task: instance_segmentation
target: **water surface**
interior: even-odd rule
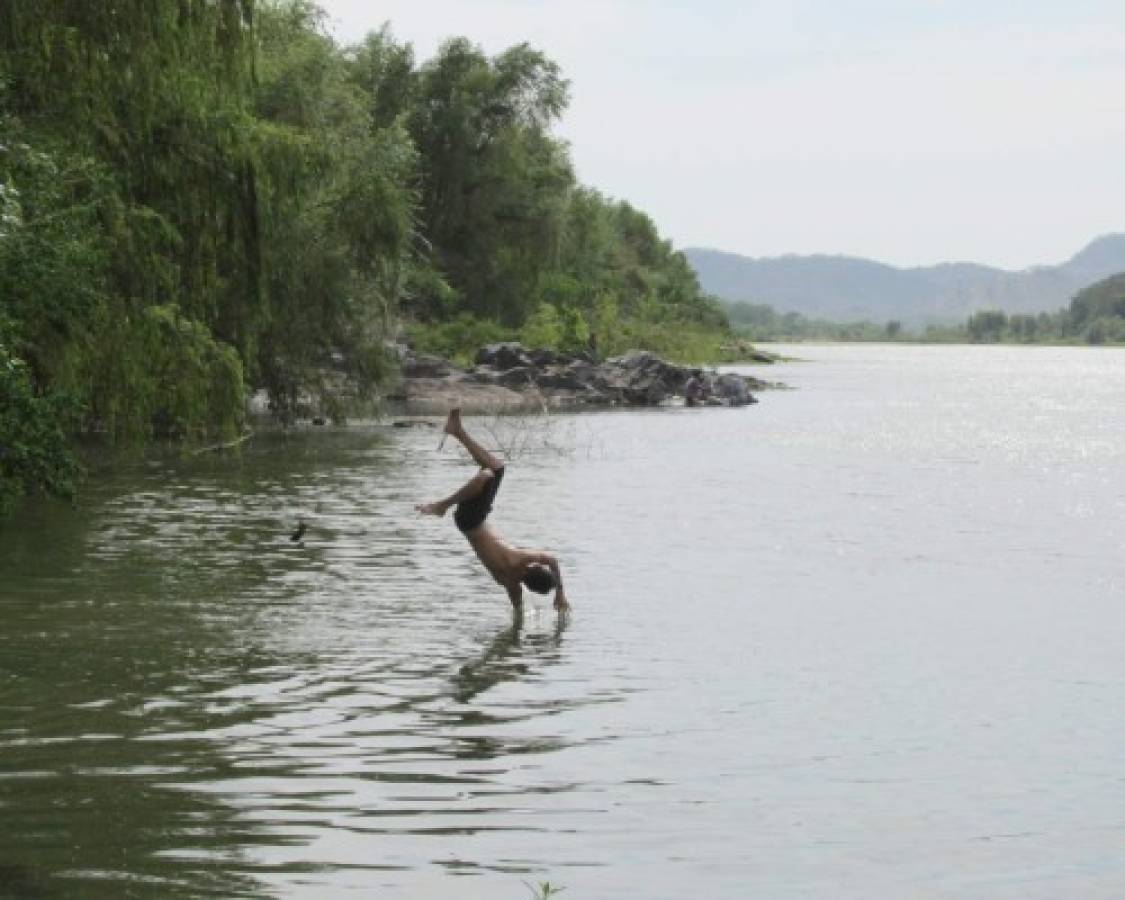
[[[415,517],[412,504],[446,493],[471,471],[450,445],[437,455],[435,430],[381,425],[260,437],[238,457],[150,461],[91,481],[79,510],[33,503],[0,536],[0,897],[522,898],[533,880],[564,884],[568,897],[1119,898],[1125,889],[1125,615],[1121,612],[1125,539],[1125,353],[1087,349],[806,346],[770,375],[796,386],[745,410],[667,410],[476,422],[482,434],[513,452],[494,520],[514,540],[559,552],[576,612],[564,623],[541,601],[517,621],[450,523]],[[287,539],[299,515],[311,524],[300,546]]]

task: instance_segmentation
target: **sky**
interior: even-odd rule
[[[676,247],[705,246],[755,257],[815,253],[854,255],[902,266],[967,260],[1012,269],[1062,262],[1099,234],[1125,231],[1125,2],[1118,0],[606,0],[319,0],[334,38],[347,45],[387,22],[397,40],[413,44],[418,62],[429,59],[448,36],[465,35],[491,55],[525,40],[557,62],[570,82],[571,103],[555,133],[569,142],[579,181],[646,211]]]

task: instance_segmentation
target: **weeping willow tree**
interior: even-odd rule
[[[66,494],[75,469],[66,451],[69,436],[89,431],[132,444],[158,435],[196,441],[231,435],[241,428],[247,385],[266,387],[283,413],[308,393],[339,397],[341,383],[367,388],[385,375],[384,339],[393,321],[414,228],[416,153],[397,116],[380,109],[377,97],[412,67],[407,53],[385,76],[357,78],[357,60],[341,52],[323,33],[320,11],[311,3],[241,0],[5,0],[0,9],[0,499],[36,486]],[[15,423],[42,423],[31,431]]]
[[[3,174],[7,184],[24,198],[19,231],[4,255],[11,263],[3,274],[16,328],[15,349],[26,356],[39,386],[79,394],[88,427],[120,440],[161,433],[197,438],[236,430],[242,404],[243,360],[250,359],[262,307],[262,256],[250,107],[254,83],[253,0],[184,0],[162,3],[128,0],[84,4],[62,0],[7,0],[0,22],[0,48],[5,76],[4,114],[20,142],[7,150]],[[67,260],[50,247],[61,220],[71,243]]]
[[[308,398],[342,415],[348,398],[364,399],[388,372],[385,344],[398,328],[399,311],[470,335],[523,328],[561,346],[583,346],[596,332],[605,347],[652,340],[636,323],[665,323],[674,338],[683,323],[726,327],[688,268],[643,213],[577,185],[566,145],[550,132],[567,104],[568,85],[554,62],[523,43],[490,58],[467,38],[453,38],[422,66],[385,26],[355,47],[340,49],[326,33],[323,12],[310,0],[3,0],[0,4],[0,506],[27,490],[69,493],[76,470],[68,448],[75,435],[94,432],[131,445],[156,437],[203,442],[239,432],[248,388],[266,388],[279,415],[291,417]]]
[[[263,328],[258,370],[281,416],[291,416],[303,392],[315,395],[333,413],[352,389],[360,398],[388,372],[384,341],[393,334],[415,232],[417,154],[397,114],[384,108],[391,83],[409,73],[411,56],[385,36],[369,38],[367,53],[344,54],[320,28],[321,13],[313,3],[293,2],[266,7],[261,14],[257,113],[262,124],[259,135],[267,182],[262,209],[269,309]],[[380,39],[400,60],[394,68],[373,65]]]

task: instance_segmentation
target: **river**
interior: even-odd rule
[[[512,539],[559,553],[575,612],[564,623],[539,599],[517,620],[449,522],[415,516],[412,504],[446,493],[472,471],[450,444],[439,455],[436,430],[378,424],[260,436],[236,456],[151,459],[92,477],[78,509],[32,502],[0,534],[0,898],[526,898],[539,881],[565,886],[567,898],[1118,898],[1125,893],[1125,351],[1087,349],[839,345],[782,348],[800,358],[768,372],[795,389],[767,393],[750,409],[673,409],[466,422],[512,455],[493,520]],[[299,517],[310,525],[301,543],[288,540]]]

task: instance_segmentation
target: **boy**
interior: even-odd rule
[[[498,583],[505,588],[514,607],[521,607],[523,586],[543,595],[555,589],[554,608],[562,612],[569,610],[557,559],[547,552],[523,550],[506,543],[485,521],[490,512],[505,471],[504,463],[474,440],[465,430],[461,422],[460,409],[454,408],[449,414],[443,431],[460,441],[480,468],[479,472],[457,491],[445,499],[416,506],[417,512],[442,517],[450,507],[455,507],[454,521],[475,551],[484,566]]]

